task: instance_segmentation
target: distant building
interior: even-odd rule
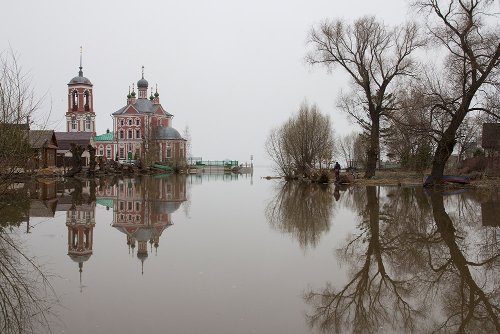
[[[144,77],[144,68],[143,66],[142,77],[137,83],[138,95],[135,91],[135,87],[128,93],[126,105],[113,113],[113,132],[96,137],[96,147],[98,155],[104,155],[109,159],[109,155],[120,160],[129,160],[149,157],[153,161],[167,162],[182,161],[186,160],[186,141],[172,125],[172,115],[161,105],[158,91],[153,92],[152,88],[148,99],[148,82]]]
[[[103,157],[107,159],[115,159],[116,155],[115,148],[114,133],[109,131],[109,128],[106,133],[95,137],[96,156]]]
[[[93,85],[89,79],[83,76],[81,55],[78,75],[70,80],[68,84],[68,108],[66,114],[66,132],[57,132],[56,136],[59,143],[57,166],[68,166],[71,157],[70,146],[72,142],[86,148],[89,144],[96,148],[96,156],[111,159],[127,160],[146,159],[157,162],[165,162],[186,161],[186,141],[172,125],[172,115],[161,105],[157,89],[148,96],[148,82],[144,77],[144,66],[142,70],[142,77],[137,83],[138,95],[135,91],[135,85],[127,97],[127,104],[112,114],[113,120],[113,131],[96,136],[95,114],[93,104]],[[89,154],[86,150],[82,155],[88,165]]]
[[[80,54],[80,63],[78,75],[70,80],[68,84],[68,108],[66,114],[66,132],[83,132],[92,133],[95,137],[95,113],[93,107],[93,85],[88,78],[83,76],[82,65],[82,58]]]
[[[500,123],[483,123],[482,140],[482,147],[488,152],[492,155],[498,154],[500,151]]]
[[[54,132],[58,142],[57,157],[57,166],[71,166],[71,157],[72,155],[70,151],[72,143],[80,146],[86,148],[89,146],[87,145],[95,146],[94,141],[94,134],[90,132]],[[87,150],[82,153],[83,165],[88,165],[90,156],[89,152]]]
[[[70,166],[71,162],[72,153],[70,152],[71,144],[75,144],[87,149],[88,145],[95,146],[94,142],[96,125],[95,124],[95,114],[93,106],[93,85],[89,79],[83,76],[82,55],[80,52],[80,63],[78,75],[72,78],[67,85],[67,94],[66,128],[66,132],[54,132],[59,146],[57,150],[57,167]],[[88,165],[90,156],[88,150],[85,150],[82,155],[84,165]]]
[[[41,168],[56,167],[56,152],[58,148],[58,143],[55,134],[53,130],[29,130],[28,141],[30,145],[34,152],[33,163],[34,161],[33,167],[36,169]]]

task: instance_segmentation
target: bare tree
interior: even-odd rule
[[[337,138],[338,145],[337,145],[340,155],[344,160],[346,167],[356,167],[355,154],[355,148],[356,138],[360,135],[354,132],[347,135]]]
[[[284,128],[286,124],[278,128],[272,129],[266,141],[265,146],[266,151],[268,155],[274,163],[274,168],[278,175],[287,177],[292,177],[294,173],[294,167],[292,157],[288,153],[286,149],[284,138]]]
[[[441,129],[433,129],[434,133],[437,138],[437,146],[433,157],[432,178],[435,184],[440,183],[443,175],[446,163],[453,151],[457,140],[457,132],[468,113],[476,111],[492,113],[488,101],[491,96],[498,96],[500,89],[499,73],[500,69],[500,33],[498,21],[499,14],[489,10],[494,1],[488,0],[452,0],[448,1],[426,0],[418,0],[413,3],[428,19],[428,26],[430,34],[436,43],[444,48],[447,53],[446,62],[442,73],[436,73],[436,67],[426,77],[427,95],[433,99],[432,107],[433,121],[442,124]]]
[[[307,103],[303,103],[299,109],[298,113],[277,129],[272,130],[266,142],[266,151],[275,164],[275,166],[280,175],[287,177],[293,177],[299,175],[307,174],[310,169],[323,161],[331,161],[334,150],[333,132],[330,120],[328,116],[322,115],[316,105],[309,106]]]
[[[367,154],[367,161],[365,177],[370,178],[375,175],[376,164],[379,156],[379,143],[381,127],[381,122],[394,108],[393,82],[398,78],[414,74],[417,65],[410,56],[422,44],[416,24],[408,23],[399,27],[390,28],[379,22],[373,17],[364,17],[357,20],[351,25],[347,24],[340,20],[328,21],[313,29],[310,34],[310,44],[312,48],[307,57],[307,61],[311,64],[320,64],[326,66],[329,70],[333,70],[335,66],[340,66],[352,78],[353,88],[351,94],[340,96],[339,107],[352,117],[369,135],[370,143]]]
[[[2,191],[2,185],[8,184],[12,177],[13,173],[20,169],[27,169],[30,158],[32,154],[28,140],[28,135],[30,118],[36,110],[40,107],[41,99],[37,99],[33,88],[31,85],[31,79],[23,70],[18,62],[18,57],[11,48],[11,50],[0,52],[0,191]]]
[[[187,158],[191,157],[192,151],[192,144],[191,133],[190,129],[188,125],[185,126],[183,133],[183,137],[186,141],[186,150],[185,154]]]

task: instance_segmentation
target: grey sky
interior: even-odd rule
[[[48,93],[43,107],[39,112],[37,122],[42,122],[52,103],[52,110],[48,127],[64,132],[64,117],[67,107],[67,82],[78,73],[79,49],[83,45],[83,72],[94,83],[94,104],[98,134],[112,128],[111,113],[125,105],[128,87],[141,78],[141,66],[145,65],[145,77],[151,86],[158,84],[161,104],[174,115],[173,126],[181,133],[189,125],[192,139],[192,154],[207,159],[235,159],[244,162],[253,154],[256,164],[265,164],[264,142],[271,128],[278,126],[297,110],[302,101],[316,103],[322,112],[331,116],[337,133],[345,134],[355,128],[334,106],[339,89],[350,89],[345,76],[340,70],[328,75],[323,68],[311,68],[304,63],[307,35],[312,25],[328,18],[343,18],[349,21],[370,13],[389,24],[397,24],[407,19],[407,0],[379,0],[319,1],[315,0],[243,1],[234,0],[192,1],[87,1],[83,2],[62,0],[42,1],[7,1],[0,14],[0,50],[7,50],[10,46],[19,56],[20,65],[31,74],[33,84],[39,94]]]

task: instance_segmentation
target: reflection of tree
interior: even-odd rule
[[[266,207],[266,216],[269,223],[272,227],[283,232],[292,234],[299,242],[302,247],[315,246],[318,242],[321,235],[329,230],[330,222],[332,218],[334,197],[331,189],[317,184],[309,184],[297,182],[286,182],[278,191],[275,197]]]
[[[0,233],[4,227],[15,225],[18,226],[23,222],[26,221],[29,215],[30,205],[30,201],[29,194],[26,188],[18,189],[14,191],[7,191],[1,194],[0,195]]]
[[[341,289],[336,289],[329,284],[322,292],[311,292],[306,295],[306,299],[314,308],[314,313],[308,316],[311,326],[318,326],[323,329],[333,329],[339,332],[351,324],[354,332],[377,332],[383,324],[388,323],[394,325],[394,321],[402,323],[405,328],[411,328],[413,308],[406,300],[408,280],[395,274],[385,262],[387,257],[394,256],[397,251],[398,236],[388,238],[380,222],[379,203],[375,187],[366,187],[366,206],[362,214],[364,219],[360,227],[362,232],[348,243],[343,252],[343,260],[352,262],[352,272],[350,281]],[[362,253],[358,251],[364,249]]]
[[[431,202],[420,189],[396,188],[387,192],[387,202],[380,206],[375,187],[366,187],[366,207],[361,213],[363,220],[359,227],[360,233],[352,237],[339,252],[341,259],[350,265],[350,278],[344,287],[338,288],[329,284],[321,291],[310,291],[304,296],[313,309],[308,315],[309,323],[322,329],[340,332],[347,330],[364,333],[377,332],[391,326],[395,331],[428,333],[433,332],[500,332],[498,320],[500,288],[498,278],[499,253],[483,258],[479,249],[472,255],[480,233],[474,238],[461,231],[463,222],[459,221],[454,225],[450,216],[446,213],[442,195],[435,193],[431,194]],[[463,208],[472,207],[468,202]]]
[[[499,282],[489,282],[485,279],[488,275],[488,271],[498,269],[500,253],[498,253],[488,258],[483,258],[473,262],[465,257],[464,246],[460,246],[457,240],[462,239],[457,234],[453,223],[446,211],[443,202],[443,197],[434,192],[431,197],[434,218],[436,225],[436,231],[440,236],[440,241],[446,245],[448,254],[445,258],[441,256],[437,259],[431,256],[429,264],[434,271],[440,274],[436,279],[435,284],[441,282],[449,287],[444,297],[446,316],[446,320],[439,326],[444,332],[449,330],[463,333],[471,330],[484,333],[500,332],[500,324],[498,319],[500,312],[499,298],[500,294]],[[429,252],[433,244],[428,244]],[[483,279],[482,283],[475,282]]]
[[[45,330],[50,331],[48,317],[51,312],[52,300],[55,295],[46,275],[38,265],[21,250],[18,240],[13,239],[11,235],[5,232],[0,232],[0,333],[30,333],[39,332]]]

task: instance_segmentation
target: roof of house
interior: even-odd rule
[[[140,113],[153,113],[157,111],[159,106],[163,112],[164,111],[167,116],[174,116],[169,113],[163,109],[163,107],[159,104],[154,104],[152,100],[141,98],[135,101],[135,103],[126,105],[112,114],[113,115],[120,115],[124,113],[131,106],[132,106]]]
[[[51,148],[58,148],[58,143],[53,130],[29,130],[29,142],[31,147],[37,149],[44,147]]]
[[[95,137],[95,141],[113,141],[113,132],[110,132],[103,134]]]
[[[71,147],[71,143],[73,143],[85,147],[90,144],[94,133],[88,132],[54,132],[57,140],[59,150],[69,150]]]

